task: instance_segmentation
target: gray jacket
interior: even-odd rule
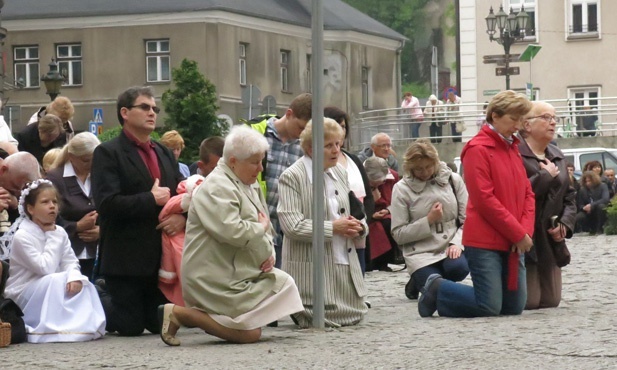
[[[457,228],[456,223],[457,216],[462,225],[465,219],[468,196],[466,188],[461,177],[450,170],[444,162],[440,162],[439,168],[435,177],[428,181],[422,181],[410,176],[406,176],[394,186],[390,209],[392,220],[392,236],[402,250],[409,274],[413,274],[416,270],[442,260],[446,258],[446,249],[451,243],[462,247],[462,227]],[[435,202],[441,202],[443,207],[442,228],[441,232],[437,232],[438,224],[429,225],[427,215]],[[450,175],[456,191],[455,195],[449,182]]]

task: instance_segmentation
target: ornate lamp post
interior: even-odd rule
[[[509,71],[510,55],[510,48],[513,43],[524,38],[529,16],[522,7],[519,13],[515,14],[511,7],[509,15],[505,13],[501,5],[498,12],[495,15],[491,6],[489,14],[485,19],[487,24],[487,30],[490,42],[495,41],[503,46],[505,55],[506,85],[506,89],[510,90],[510,75]],[[495,36],[498,31],[499,33],[498,37]]]
[[[60,88],[65,79],[58,71],[58,65],[53,58],[49,65],[49,70],[47,74],[40,79],[44,82],[46,88],[46,92],[50,97],[52,102],[60,93]]]

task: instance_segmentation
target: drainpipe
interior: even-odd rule
[[[397,108],[402,100],[402,87],[401,64],[401,57],[402,51],[405,45],[405,40],[401,40],[401,46],[396,49],[396,85],[397,83],[396,92],[396,100],[394,106]]]

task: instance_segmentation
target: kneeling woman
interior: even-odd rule
[[[445,163],[440,161],[435,146],[421,139],[410,145],[405,154],[404,161],[405,177],[394,186],[390,209],[392,217],[392,235],[402,250],[411,279],[404,290],[409,299],[417,298],[417,293],[424,285],[431,274],[440,274],[443,278],[454,281],[461,281],[467,276],[469,271],[466,259],[462,253],[462,225],[464,221],[468,195],[461,177],[452,171]]]
[[[350,215],[350,206],[348,177],[344,169],[337,165],[343,133],[339,125],[332,119],[324,118],[324,175],[325,206],[324,229],[325,251],[324,265],[325,275],[325,323],[328,328],[358,324],[368,310],[363,298],[366,294],[361,268],[354,245],[354,239],[365,238],[367,226],[364,220],[359,220]],[[314,200],[312,190],[313,174],[312,125],[310,121],[300,136],[301,145],[305,155],[281,174],[279,181],[279,200],[277,211],[284,235],[283,246],[283,267],[298,283],[304,310],[292,316],[300,327],[311,326],[313,315],[313,279],[312,208]]]
[[[235,126],[226,138],[222,159],[214,170],[194,192],[188,216],[182,264],[182,290],[186,307],[169,304],[158,307],[162,341],[171,346],[181,345],[175,334],[180,326],[198,327],[210,334],[231,342],[248,343],[257,341],[261,335],[261,327],[303,309],[294,280],[284,272],[274,268],[275,256],[272,238],[274,231],[267,215],[268,211],[263,194],[256,180],[263,168],[262,161],[268,148],[267,140],[256,131],[244,126]]]

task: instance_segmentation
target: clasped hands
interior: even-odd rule
[[[361,221],[358,220],[352,216],[348,216],[346,217],[342,217],[336,220],[332,221],[333,231],[334,235],[335,234],[341,235],[347,238],[355,238],[363,234],[364,230],[364,227]]]

